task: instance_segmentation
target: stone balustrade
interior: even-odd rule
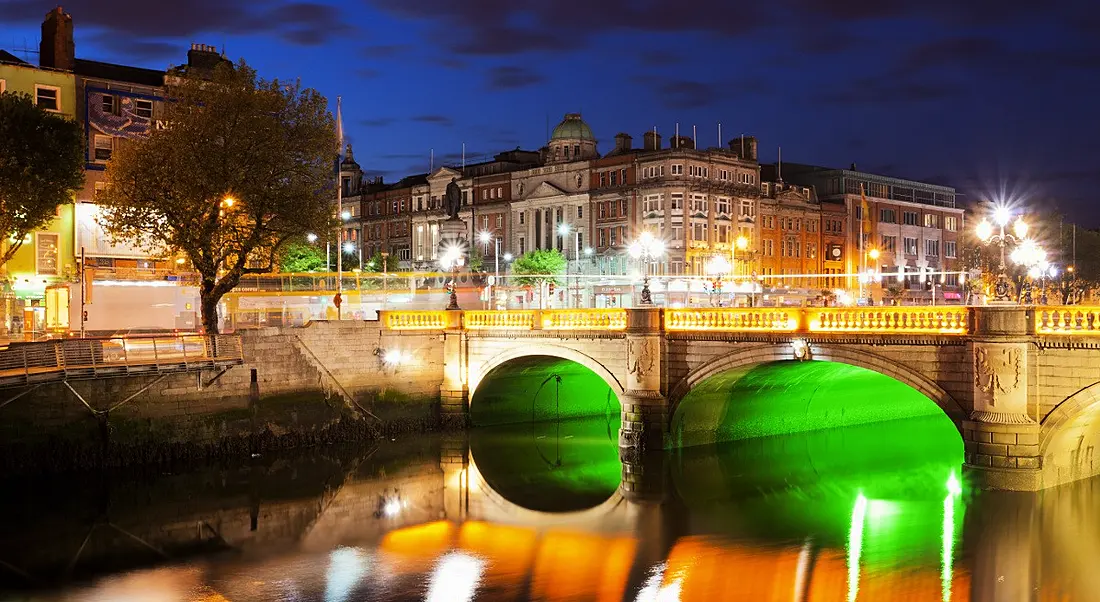
[[[907,307],[805,308],[807,331],[812,332],[828,332],[902,334],[939,334],[962,335],[968,333],[969,311],[968,307],[932,307],[915,306]]]
[[[1034,334],[1049,335],[1100,336],[1100,307],[1071,306],[1067,307],[1047,307],[1034,308]]]
[[[698,308],[662,309],[663,324],[666,331],[693,332],[748,332],[966,335],[969,331],[969,307],[934,307],[762,308]],[[578,330],[619,331],[626,329],[628,308],[605,309],[506,310],[435,311],[384,311],[382,320],[385,328],[393,330],[440,330],[460,324],[467,330],[540,330],[555,331]],[[1047,310],[1044,324],[1077,324],[1081,333],[1100,325],[1100,318],[1094,310],[1085,318],[1062,318],[1067,311]],[[449,322],[455,316],[461,316],[461,322]]]
[[[767,308],[703,308],[701,309],[666,309],[664,316],[665,329],[672,331],[715,331],[738,332],[767,331],[778,332],[792,332],[798,329],[801,309]]]

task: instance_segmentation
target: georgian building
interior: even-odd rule
[[[759,259],[755,263],[754,269],[766,287],[786,287],[808,290],[824,288],[824,282],[818,277],[823,273],[826,256],[822,227],[823,211],[811,188],[780,182],[764,182],[761,186],[761,195],[758,209],[759,231],[758,243],[755,248]]]
[[[815,189],[822,202],[840,204],[844,210],[845,271],[850,274],[871,271],[882,275],[882,284],[889,285],[891,279],[905,281],[910,299],[930,299],[932,284],[943,291],[943,298],[957,301],[960,297],[959,271],[964,268],[960,258],[959,235],[964,226],[964,210],[956,206],[956,193],[954,188],[858,171],[854,164],[848,169],[834,169],[805,165],[784,163],[781,168],[784,178]],[[864,215],[864,198],[867,209]]]

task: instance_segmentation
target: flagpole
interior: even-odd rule
[[[337,243],[337,299],[340,301],[336,303],[338,321],[342,319],[342,269],[343,237],[344,229],[342,221],[342,189],[341,170],[343,143],[342,113],[341,106],[342,98],[337,96],[337,124],[338,146],[336,171],[337,181],[337,193],[336,214],[338,230]]]

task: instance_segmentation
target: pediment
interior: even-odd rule
[[[459,171],[446,167],[441,167],[432,172],[428,177],[429,180],[439,180],[444,179],[449,181],[453,178],[457,178],[461,179],[462,175]]]
[[[524,198],[528,200],[532,200],[544,198],[548,198],[560,196],[567,196],[570,194],[562,189],[548,182],[542,182]]]
[[[794,200],[804,202],[808,202],[808,197],[800,192],[792,189],[786,189],[788,190],[779,191],[775,197],[778,200]]]

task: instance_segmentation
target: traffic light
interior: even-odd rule
[[[552,282],[548,284],[548,291],[550,295],[554,295],[554,283]]]

